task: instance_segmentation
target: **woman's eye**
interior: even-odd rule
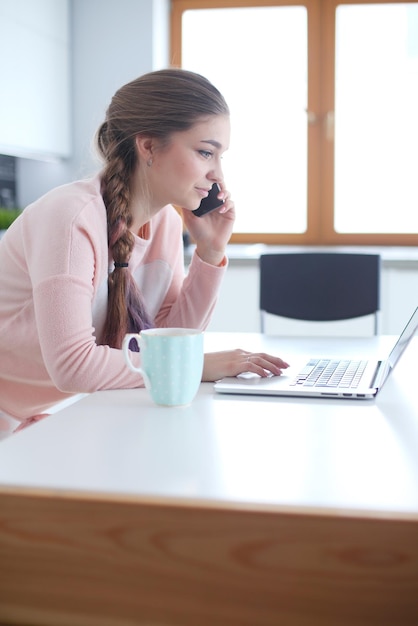
[[[212,155],[213,153],[211,151],[203,150],[199,150],[199,152],[204,158],[209,159]]]

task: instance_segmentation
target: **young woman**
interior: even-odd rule
[[[218,90],[202,76],[184,70],[168,69],[146,74],[116,91],[97,135],[97,145],[104,164],[98,176],[56,188],[26,208],[0,241],[0,411],[25,425],[44,416],[52,405],[74,394],[99,390],[140,386],[143,381],[126,366],[121,349],[123,335],[151,326],[206,328],[215,305],[220,284],[226,268],[225,249],[231,235],[235,212],[233,203],[223,181],[221,155],[229,146],[230,127],[228,107]],[[206,354],[202,380],[208,381],[249,371],[265,376],[269,372],[279,376],[286,363],[276,356],[236,350]],[[219,182],[224,203],[221,208],[203,217],[192,214],[215,182]],[[173,206],[181,207],[184,225],[197,245],[186,277],[184,270],[181,217]],[[141,356],[137,353],[132,358],[137,365]]]

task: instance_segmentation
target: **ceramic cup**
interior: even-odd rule
[[[141,331],[139,334],[127,334],[124,339],[122,347],[126,362],[130,369],[142,375],[146,387],[155,403],[160,405],[171,406],[189,405],[194,398],[200,385],[203,367],[204,352],[203,345],[203,332],[195,329],[175,328],[154,328]],[[129,345],[132,340],[136,341],[140,351],[141,367],[137,367],[132,363]]]

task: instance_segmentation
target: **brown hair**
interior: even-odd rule
[[[129,210],[131,178],[139,160],[134,140],[139,133],[158,139],[163,144],[169,143],[172,133],[187,130],[206,115],[229,114],[228,106],[219,91],[204,76],[185,70],[172,68],[148,73],[121,87],[115,94],[106,113],[105,122],[98,128],[96,139],[98,150],[105,163],[102,175],[102,194],[107,213],[109,251],[116,265],[108,280],[108,308],[104,332],[103,343],[120,348],[125,332],[137,332],[152,325],[143,303],[139,290],[129,270],[124,264],[128,263],[135,240],[129,229],[133,220]]]

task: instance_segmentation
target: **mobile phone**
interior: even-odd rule
[[[192,211],[193,214],[200,217],[214,210],[222,205],[225,201],[218,199],[217,195],[220,191],[220,186],[216,183],[214,183],[207,197],[203,198],[198,208]]]

